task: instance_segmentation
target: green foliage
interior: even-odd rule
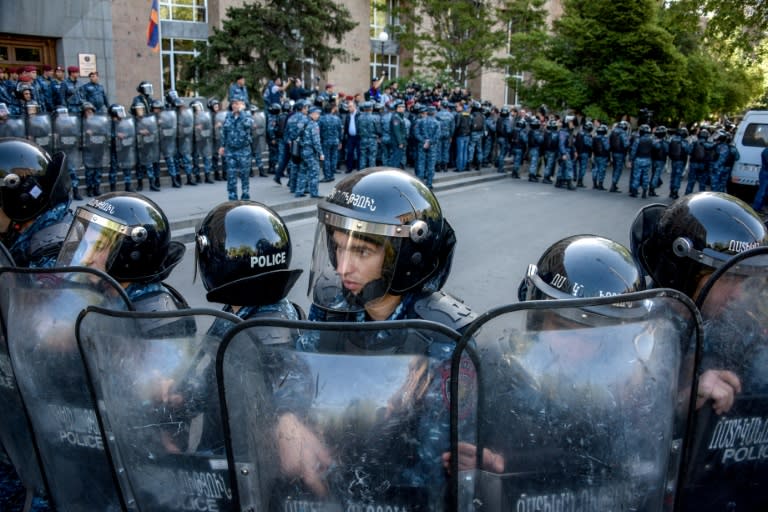
[[[768,29],[768,3],[761,0],[703,0],[701,10],[709,15],[706,31],[712,38],[722,44],[723,48],[731,50],[738,49],[747,60],[758,60],[764,52],[763,44],[766,40],[766,36]]]
[[[331,69],[334,60],[347,61],[352,57],[346,50],[338,46],[344,36],[356,26],[347,8],[331,0],[271,0],[266,2],[246,3],[239,7],[228,7],[221,29],[215,28],[207,43],[201,43],[196,47],[200,54],[183,73],[185,79],[196,79],[200,93],[207,96],[225,94],[227,86],[239,74],[246,75],[253,91],[253,83],[262,84],[277,76],[298,76],[308,61],[321,73]]]
[[[727,58],[719,58],[707,51],[712,47],[706,44],[700,22],[700,7],[692,0],[679,0],[661,5],[656,0],[565,0],[563,16],[554,23],[553,34],[545,52],[531,65],[534,81],[526,92],[526,101],[531,104],[542,102],[554,106],[566,105],[573,108],[598,114],[604,119],[617,119],[624,114],[635,116],[642,107],[654,111],[654,121],[672,124],[683,120],[694,121],[713,115],[739,111],[756,95],[760,75],[732,65]]]

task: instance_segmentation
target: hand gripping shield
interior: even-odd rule
[[[130,117],[125,117],[115,122],[114,128],[115,136],[114,143],[118,166],[123,170],[131,170],[136,166],[137,160],[136,128],[134,119]]]
[[[82,156],[84,166],[91,168],[106,168],[110,163],[111,131],[111,121],[107,115],[103,114],[94,114],[89,117],[84,117],[82,121],[83,139],[83,152]]]
[[[451,473],[460,475],[457,490],[461,510],[470,504],[482,504],[482,510],[662,510],[674,497],[676,478],[686,432],[686,421],[692,378],[692,358],[700,325],[694,304],[682,294],[669,290],[657,290],[600,298],[532,301],[496,308],[477,319],[465,333],[453,361],[454,375],[467,357],[477,364],[477,429],[467,435],[460,428],[454,432],[459,457],[451,462]],[[462,379],[456,379],[453,395],[459,397],[452,414],[462,416],[461,399],[470,394]]]
[[[759,511],[768,507],[764,484],[768,479],[768,337],[768,301],[768,247],[759,247],[734,256],[712,275],[702,289],[697,300],[704,322],[704,342],[697,370],[699,402],[693,418],[693,444],[686,461],[682,478],[682,494],[679,505],[683,510],[730,508]],[[707,391],[717,382],[720,389],[731,390],[724,405],[713,403]]]
[[[137,511],[168,512],[183,510],[232,510],[232,497],[215,375],[216,355],[222,336],[240,320],[233,315],[213,310],[193,309],[162,312],[122,312],[90,307],[78,320],[77,335],[94,392],[100,406],[98,418],[108,441],[106,448],[116,465],[119,484],[126,501]],[[184,326],[180,329],[159,331],[153,327],[159,323]]]
[[[154,114],[150,114],[141,117],[137,117],[135,121],[136,125],[137,158],[139,165],[149,166],[160,161],[160,142],[159,129],[157,119]]]
[[[121,287],[107,275],[91,269],[73,267],[65,269],[3,269],[0,273],[0,312],[5,327],[11,363],[37,451],[39,463],[50,499],[58,511],[100,510],[117,511],[123,506],[97,420],[96,407],[87,383],[85,369],[75,340],[75,322],[79,312],[90,305],[97,304],[114,309],[129,309],[129,301]]]
[[[219,353],[218,372],[225,413],[230,471],[236,486],[236,499],[241,510],[449,510],[448,482],[440,459],[449,452],[449,404],[450,360],[458,333],[439,324],[419,320],[363,323],[327,323],[259,319],[240,324],[227,335]]]

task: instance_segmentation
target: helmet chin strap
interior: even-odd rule
[[[383,278],[379,278],[368,283],[364,286],[359,294],[355,294],[345,288],[343,290],[344,296],[349,305],[363,309],[368,303],[383,296],[388,291],[388,286]]]

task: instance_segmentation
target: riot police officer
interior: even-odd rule
[[[680,127],[671,137],[668,144],[668,155],[670,162],[670,192],[669,197],[677,200],[679,196],[678,192],[681,184],[682,177],[686,167],[691,149],[688,139],[688,130],[684,127]]]
[[[630,153],[631,170],[632,168],[630,189],[629,193],[630,197],[637,197],[638,188],[642,188],[642,198],[646,198],[647,191],[650,185],[650,180],[649,176],[652,168],[652,161],[653,141],[651,138],[651,130],[649,125],[644,124],[639,127],[639,136],[633,142]]]
[[[610,157],[610,149],[609,140],[607,135],[608,131],[607,126],[601,124],[596,130],[596,135],[592,140],[592,152],[594,155],[594,162],[592,171],[593,181],[593,189],[601,190],[605,190],[604,182],[606,171]]]
[[[70,183],[65,164],[64,154],[60,152],[50,156],[38,146],[22,139],[0,139],[0,203],[3,216],[10,220],[6,231],[0,235],[2,242],[9,250],[17,267],[53,267],[72,217],[70,209]]]
[[[251,166],[251,145],[253,120],[249,112],[245,111],[245,99],[234,97],[231,103],[231,109],[227,114],[221,132],[221,145],[218,149],[219,154],[226,159],[227,179],[227,190],[229,200],[237,200],[237,182],[239,178],[241,185],[241,195],[240,199],[245,200],[250,199],[249,173]]]
[[[657,197],[655,190],[660,184],[662,175],[666,166],[669,147],[668,142],[666,139],[667,131],[666,126],[658,126],[654,131],[655,139],[653,143],[652,156],[652,173],[649,192],[649,197]]]
[[[609,140],[611,151],[611,158],[613,163],[612,178],[612,183],[609,192],[619,193],[618,183],[621,177],[625,163],[627,152],[630,148],[629,129],[629,125],[626,121],[622,120],[615,126],[611,132]]]
[[[153,100],[152,96],[153,92],[153,85],[147,81],[143,81],[138,84],[136,89],[139,94],[135,96],[131,103],[132,106],[138,103],[142,104],[144,107],[144,112],[147,113],[151,112]]]
[[[136,309],[140,311],[164,311],[188,308],[188,304],[178,292],[163,282],[182,259],[185,251],[184,244],[171,240],[170,222],[160,207],[153,200],[134,192],[111,192],[95,198],[77,208],[74,219],[58,257],[58,266],[85,266],[100,270],[108,274],[121,284]]]

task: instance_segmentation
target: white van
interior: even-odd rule
[[[759,173],[761,166],[761,153],[768,144],[768,109],[758,111],[748,111],[738,126],[734,142],[739,152],[740,159],[735,163],[730,180],[727,187],[728,192],[746,201],[751,204],[757,190]]]

